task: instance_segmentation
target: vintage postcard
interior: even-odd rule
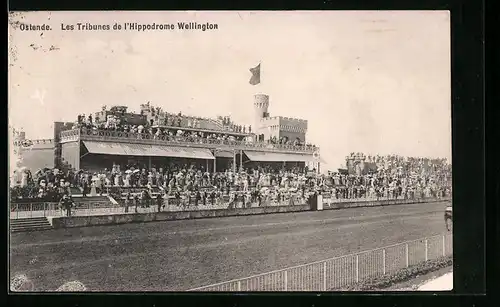
[[[275,291],[452,290],[452,211],[450,15],[448,11],[301,11],[67,12],[11,12],[9,16],[9,95],[8,99],[10,182],[10,291],[17,292],[86,291],[90,292],[127,291]]]

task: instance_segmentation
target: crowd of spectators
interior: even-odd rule
[[[15,171],[11,181],[10,193],[10,197],[12,201],[28,199],[30,201],[40,201],[57,202],[61,199],[63,195],[71,195],[71,189],[73,186],[71,178],[72,171],[65,174],[57,169],[50,169],[46,168],[38,171],[34,174],[29,170],[24,168],[20,169]]]
[[[104,119],[98,118],[93,118],[92,115],[84,116],[86,114],[78,115],[77,120],[74,124],[73,128],[83,128],[91,130],[96,130],[113,131],[155,135],[169,135],[174,136],[176,131],[182,131],[179,129],[186,128],[201,129],[201,122],[203,119],[192,117],[186,117],[180,113],[170,116],[165,113],[163,120],[151,119],[140,124],[135,124],[129,123],[126,116],[114,115],[109,115]],[[251,126],[238,125],[227,122],[229,120],[224,118],[221,133],[225,131],[230,131],[238,133],[249,134],[251,133]],[[153,128],[155,126],[167,126],[168,128],[159,129]]]
[[[433,197],[446,195],[448,197],[451,193],[451,180],[452,170],[451,166],[446,159],[437,159],[406,157],[394,155],[378,156],[368,156],[352,153],[349,157],[363,157],[359,160],[353,159],[356,163],[351,171],[351,175],[334,172],[329,173],[327,185],[334,186],[341,186],[340,191],[336,188],[335,193],[340,195],[340,197],[355,198],[365,195],[369,197],[398,197],[409,198],[426,196]],[[364,164],[364,169],[359,169],[359,166]]]
[[[129,166],[121,167],[115,164],[110,170],[106,169],[100,172],[80,171],[76,172],[70,171],[64,173],[56,169],[48,169],[40,170],[33,176],[29,170],[21,170],[21,180],[14,184],[11,191],[14,198],[44,198],[53,199],[52,195],[60,196],[65,193],[71,193],[71,187],[81,188],[83,196],[90,194],[91,188],[95,187],[98,194],[105,192],[111,187],[119,187],[125,189],[155,187],[161,188],[166,194],[171,195],[178,193],[186,193],[204,190],[216,190],[226,194],[236,191],[247,192],[252,188],[257,189],[280,186],[284,188],[298,188],[303,186],[302,182],[306,182],[308,178],[303,173],[296,169],[292,169],[288,171],[271,172],[270,169],[260,168],[253,170],[242,171],[234,173],[230,170],[223,172],[207,172],[202,167],[197,169],[192,166],[172,164],[165,168],[153,168],[149,170],[135,166]]]
[[[165,112],[162,107],[155,107],[149,103],[141,105],[140,116],[147,116],[149,119],[148,124],[153,125],[190,128],[201,128],[201,122],[208,119],[192,116],[183,115],[181,111],[177,114]],[[221,127],[225,130],[240,133],[251,133],[252,131],[251,126],[238,125],[231,121],[229,117],[225,117],[219,116],[217,121],[219,122]],[[122,107],[118,109],[112,108],[114,114],[104,119],[96,118],[94,122],[113,122],[118,125],[127,124],[126,109]],[[92,122],[92,115],[87,118],[84,114],[79,116],[79,120]],[[103,111],[106,111],[106,106],[103,106]]]
[[[76,172],[71,171],[63,172],[56,169],[39,170],[33,176],[29,170],[22,170],[20,178],[11,188],[11,198],[40,199],[47,201],[58,201],[64,194],[71,195],[72,191],[71,187],[77,187],[85,197],[91,193],[94,187],[97,194],[109,193],[111,187],[123,195],[129,191],[148,192],[143,195],[151,195],[154,187],[163,194],[176,199],[198,199],[204,202],[208,199],[216,200],[225,195],[235,198],[242,196],[255,201],[270,198],[276,199],[297,197],[306,199],[312,192],[321,193],[336,199],[381,198],[405,198],[436,197],[451,196],[451,166],[444,160],[417,159],[388,156],[375,158],[379,167],[376,171],[364,174],[349,174],[338,172],[330,172],[324,175],[319,175],[313,170],[297,168],[285,169],[261,167],[236,171],[228,170],[221,172],[208,172],[202,167],[197,168],[193,166],[173,164],[162,167],[149,169],[135,165],[114,165],[109,169],[105,169],[99,172],[80,171]]]
[[[251,134],[251,126],[235,125],[231,123],[229,119],[223,118],[224,127],[231,128],[210,132],[194,131],[182,128],[200,128],[200,122],[195,118],[188,117],[189,120],[184,121],[181,113],[169,117],[166,112],[164,116],[166,122],[162,122],[152,119],[141,124],[134,124],[128,123],[126,117],[117,115],[108,115],[106,119],[95,118],[91,115],[86,116],[85,114],[79,115],[72,128],[79,129],[84,133],[95,133],[99,131],[110,132],[120,132],[127,133],[138,138],[147,138],[174,141],[194,142],[217,143],[223,142],[228,143],[244,142],[246,144],[258,143],[264,145],[281,145],[306,146],[314,149],[315,145],[305,144],[299,139],[292,140],[285,137],[278,138],[273,137],[268,140],[264,140],[262,135],[254,137],[247,135],[232,135],[227,132],[229,131],[246,134]],[[169,127],[158,127],[157,124],[162,124]]]
[[[271,145],[285,145],[302,146],[304,145],[302,141],[298,138],[294,139],[290,139],[290,138],[286,136],[280,137],[279,138],[275,136],[270,137],[270,139],[266,141],[263,140],[263,136],[262,135],[259,141],[267,143]],[[307,144],[304,146],[314,149],[315,147],[316,146],[309,144]]]

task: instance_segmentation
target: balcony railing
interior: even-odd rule
[[[182,126],[162,125],[153,125],[152,128],[157,128],[175,130],[181,129],[185,131],[190,131],[201,132],[209,134],[223,134],[235,136],[250,136],[251,134],[252,133],[242,132],[238,132],[234,130],[227,126],[223,126],[219,129],[215,130],[216,129],[210,129],[205,127],[201,127],[201,125],[195,126],[197,127],[186,125],[187,126],[180,125]]]
[[[17,140],[13,142],[14,146],[30,146],[37,145],[52,144],[54,140],[50,139],[36,139],[30,140],[32,139],[27,139],[25,140]]]
[[[265,151],[287,151],[313,153],[319,148],[312,145],[301,145],[273,144],[265,142],[254,142],[231,140],[222,140],[202,138],[196,138],[181,136],[174,136],[164,135],[158,136],[146,133],[136,133],[116,131],[106,130],[76,129],[61,132],[61,142],[75,141],[80,139],[83,140],[108,141],[116,141],[123,142],[152,144],[165,145],[203,147],[222,149],[257,149]]]
[[[60,141],[62,142],[75,141],[79,140],[80,136],[80,130],[78,129],[74,129],[70,130],[62,131],[60,134]]]

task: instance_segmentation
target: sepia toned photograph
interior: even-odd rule
[[[8,29],[9,211],[9,270],[10,292],[229,292],[448,291],[453,289],[453,219],[452,208],[450,11],[233,11],[133,12],[129,11],[59,12],[10,12]]]

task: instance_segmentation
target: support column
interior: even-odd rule
[[[209,163],[207,158],[206,163],[206,167],[205,171],[208,172]]]
[[[151,162],[151,156],[149,156],[148,159],[148,165],[150,171],[152,167]]]
[[[237,164],[236,157],[236,150],[233,150],[233,173],[236,173],[236,162]]]
[[[243,150],[240,150],[240,169],[244,168],[243,167]]]
[[[215,174],[216,170],[216,150],[214,150],[214,154],[213,167],[213,171]]]

